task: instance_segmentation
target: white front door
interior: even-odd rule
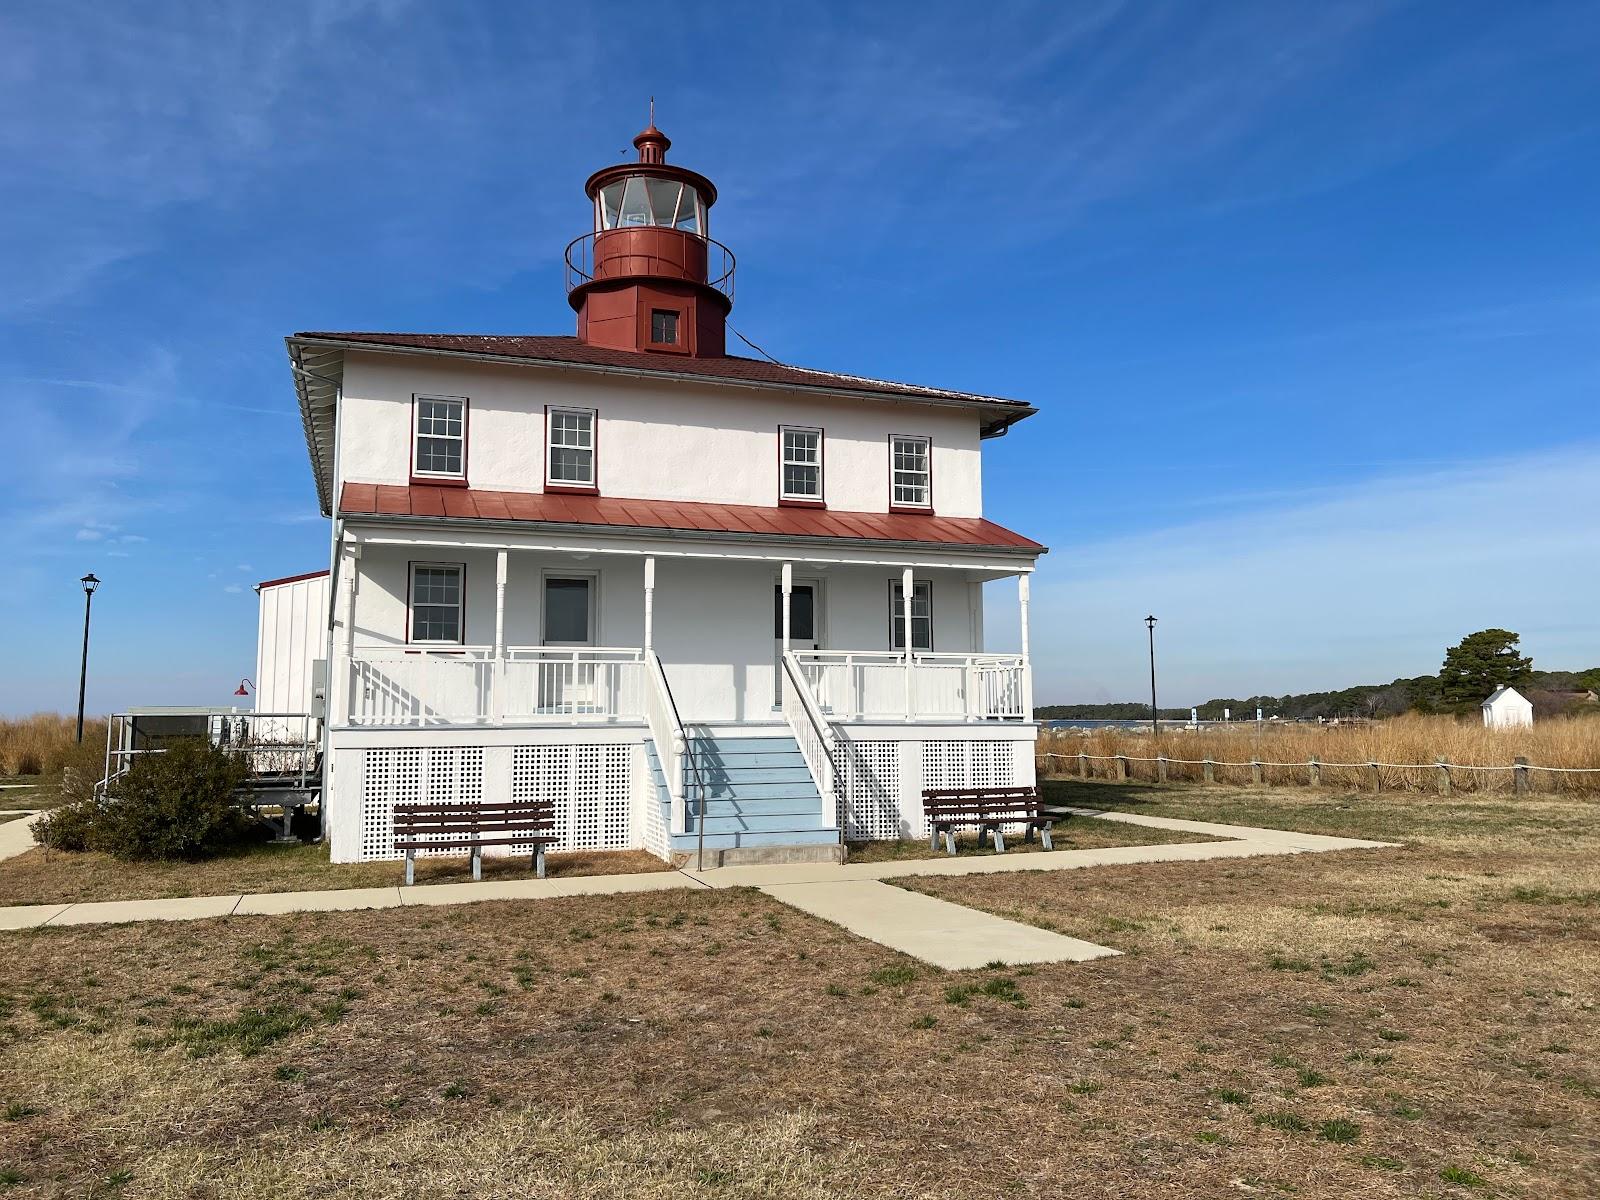
[[[794,650],[813,650],[821,648],[822,638],[821,620],[822,612],[820,580],[794,580],[790,598],[790,648]],[[781,706],[784,674],[782,665],[783,643],[783,594],[781,583],[774,587],[774,708]]]
[[[543,575],[542,614],[542,644],[546,647],[588,647],[596,644],[597,578],[594,574],[551,572]],[[596,669],[593,662],[582,662],[576,654],[566,661],[554,656],[541,661],[538,678],[538,710],[549,713],[582,713],[594,710],[599,700],[596,690]]]

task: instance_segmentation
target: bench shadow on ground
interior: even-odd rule
[[[1070,805],[1078,807],[1100,807],[1130,811],[1171,801],[1171,789],[1148,783],[1058,778],[1040,780],[1041,800],[1047,805]]]

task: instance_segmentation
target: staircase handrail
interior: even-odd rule
[[[818,784],[824,818],[831,816],[838,824],[840,842],[844,840],[844,821],[839,812],[838,781],[842,776],[834,751],[831,727],[822,714],[804,679],[793,651],[787,651],[781,656],[787,683],[784,692],[783,713]],[[822,758],[819,763],[807,750],[809,739],[804,736],[805,731],[791,715],[789,700],[792,695],[809,725]],[[830,803],[834,809],[830,815]]]
[[[694,776],[697,801],[697,833],[696,870],[703,869],[706,797],[707,791],[705,781],[682,719],[659,655],[652,652],[650,658],[653,668],[651,673],[656,685],[659,698],[663,700],[666,712],[670,714],[673,726],[675,760],[680,754]],[[663,764],[670,798],[677,799],[682,790],[682,774],[679,761],[669,764]],[[678,790],[673,789],[674,775],[680,780]]]

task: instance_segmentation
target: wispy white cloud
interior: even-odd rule
[[[1593,605],[1600,581],[1600,444],[1464,467],[1384,477],[1296,505],[1265,504],[1251,512],[1122,538],[1057,546],[1045,561],[1035,592],[1034,642],[1040,703],[1136,699],[1147,685],[1144,614],[1157,614],[1158,665],[1163,694],[1179,705],[1215,696],[1312,690],[1437,671],[1443,648],[1475,629],[1497,625],[1520,631],[1537,662],[1555,669],[1600,664]],[[1001,604],[991,612],[996,642],[1016,639]]]

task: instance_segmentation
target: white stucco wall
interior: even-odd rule
[[[412,400],[415,393],[465,396],[468,400],[467,478],[474,489],[542,491],[545,406],[594,408],[599,414],[598,477],[601,495],[766,506],[777,503],[779,484],[779,425],[801,425],[824,429],[824,498],[831,509],[880,513],[889,509],[889,435],[898,434],[931,437],[934,511],[944,516],[981,516],[981,459],[977,413],[925,404],[793,395],[683,381],[666,382],[587,376],[581,373],[351,352],[345,361],[342,478],[365,483],[405,484],[410,480]]]
[[[775,658],[773,591],[779,580],[778,564],[658,557],[654,606],[655,649],[662,659],[684,718],[691,721],[771,720]],[[403,645],[407,635],[407,581],[410,562],[460,562],[466,566],[466,645],[494,644],[496,553],[479,549],[448,551],[370,544],[361,555],[355,614],[356,647]],[[568,555],[513,550],[509,553],[506,605],[506,644],[531,647],[542,643],[542,573],[594,573],[598,579],[596,644],[632,648],[643,642],[643,563],[639,557],[594,555],[579,561]],[[896,568],[831,566],[825,571],[797,563],[796,580],[815,580],[821,587],[820,645],[826,649],[890,650],[889,585],[900,577]],[[966,653],[981,648],[980,590],[962,570],[924,569],[915,574],[933,584],[934,650]]]

